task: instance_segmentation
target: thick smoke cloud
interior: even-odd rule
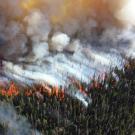
[[[21,73],[27,73],[22,77],[31,77],[31,73],[36,71],[39,73],[33,74],[33,79],[47,80],[53,83],[57,80],[60,80],[60,84],[63,84],[63,80],[67,80],[67,74],[74,76],[81,80],[87,81],[89,77],[93,75],[96,71],[100,72],[101,67],[106,70],[111,65],[121,65],[120,62],[122,60],[121,55],[130,55],[134,56],[134,39],[135,35],[134,29],[135,21],[134,0],[118,0],[120,1],[112,0],[114,1],[106,0],[75,0],[77,1],[69,0],[7,0],[4,1],[0,0],[0,57],[17,64],[18,68],[12,69],[15,66],[11,64],[4,64],[5,67],[2,67],[7,71],[13,74],[21,75]],[[80,69],[80,73],[76,75],[76,71]],[[20,70],[19,74],[15,69]],[[41,77],[40,75],[44,73],[46,74]]]
[[[86,40],[90,39],[95,37],[92,35],[97,35],[101,33],[107,29],[107,30],[113,27],[118,28],[125,26],[129,26],[129,24],[133,25],[134,19],[135,18],[133,14],[134,13],[133,8],[130,4],[134,4],[132,0],[129,1],[125,0],[120,0],[119,2],[115,1],[99,0],[96,1],[92,0],[79,0],[75,1],[67,0],[58,0],[54,2],[53,0],[20,0],[22,1],[14,0],[8,0],[4,1],[0,1],[0,8],[1,12],[0,17],[0,34],[1,54],[3,50],[7,52],[7,56],[12,54],[18,51],[17,56],[25,53],[29,47],[25,48],[29,36],[31,41],[35,43],[44,42],[48,42],[48,38],[49,34],[52,35],[56,32],[63,32],[67,34],[73,38],[80,38],[85,35]]]

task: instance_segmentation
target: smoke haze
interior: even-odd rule
[[[8,135],[32,135],[32,131],[31,126],[28,122],[25,117],[19,116],[16,112],[13,106],[8,103],[2,102],[0,102],[0,124],[5,125],[5,126],[7,129],[6,128],[6,133],[3,134]],[[42,135],[36,131],[35,130],[35,135]]]
[[[135,34],[134,30],[135,20],[134,0],[121,0],[117,1],[115,0],[111,1],[107,0],[78,0],[74,1],[70,0],[22,0],[21,1],[15,0],[5,0],[4,2],[0,0],[0,55],[1,59],[5,59],[2,72],[11,77],[21,80],[26,80],[23,78],[26,78],[43,81],[53,84],[58,84],[63,85],[68,78],[68,76],[72,76],[84,81],[88,82],[89,78],[96,74],[106,71],[111,66],[115,66],[122,67],[123,59],[121,55],[131,56],[135,56],[134,52],[135,46],[134,40]],[[78,69],[80,72],[77,74]]]

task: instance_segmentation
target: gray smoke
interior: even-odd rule
[[[12,107],[9,103],[1,102],[0,103],[0,124],[4,125],[6,127],[6,131],[5,135],[32,135],[32,131],[30,123],[26,120],[26,118],[17,114],[13,106]],[[42,135],[40,134],[36,131],[35,130],[35,135]]]
[[[20,80],[24,82],[35,81],[47,82],[53,85],[66,85],[69,77],[74,77],[82,81],[88,82],[95,74],[98,75],[103,72],[107,72],[110,67],[116,67],[114,66],[122,67],[124,60],[122,56],[135,56],[134,52],[135,48],[135,43],[134,39],[135,35],[134,29],[134,22],[135,18],[134,13],[134,0],[106,1],[108,0],[78,0],[74,1],[70,0],[20,0],[22,1],[14,0],[5,0],[4,2],[0,0],[0,59],[6,59],[2,63],[2,68],[1,72],[12,79]]]

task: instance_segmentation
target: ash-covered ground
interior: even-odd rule
[[[74,2],[70,0],[20,0],[22,1],[14,0],[5,0],[5,2],[0,0],[0,46],[1,68],[1,80],[6,81],[6,78],[14,79],[25,83],[46,82],[53,85],[68,85],[70,78],[72,77],[88,83],[93,76],[101,74],[110,70],[110,68],[117,66],[122,67],[126,57],[135,56],[135,31],[134,27],[135,21],[134,0],[120,0],[119,2],[115,1],[111,2],[106,0],[97,0],[96,2],[93,0],[78,0]]]

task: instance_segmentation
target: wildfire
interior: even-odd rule
[[[16,85],[12,82],[11,81],[10,87],[6,90],[7,89],[2,89],[0,92],[1,95],[4,96],[9,96],[9,97],[13,96],[17,96],[19,93],[19,91]]]
[[[58,98],[60,100],[64,100],[65,96],[65,95],[69,95],[75,98],[76,98],[81,101],[87,106],[86,103],[88,101],[85,101],[88,95],[87,94],[81,83],[79,81],[75,81],[73,78],[74,81],[72,82],[73,84],[77,89],[74,93],[74,91],[71,91],[71,93],[68,93],[70,90],[63,88],[61,88],[57,86],[51,86],[46,84],[42,84],[36,85],[35,86],[31,88],[32,87],[25,88],[22,92],[21,90],[15,83],[11,82],[8,89],[6,89],[2,88],[0,91],[0,95],[3,96],[11,97],[15,97],[19,95],[23,92],[24,95],[28,97],[33,96],[33,95],[37,97],[39,100],[43,100],[45,95],[49,96],[50,97],[54,96]]]
[[[35,89],[37,90],[33,91],[33,90],[29,88],[25,90],[24,94],[26,95],[24,96],[31,96],[35,94],[36,96],[38,92],[39,93],[38,96],[39,94],[42,95],[47,94],[49,96],[55,96],[59,98],[60,100],[64,99],[64,94],[65,96],[64,89],[60,89],[58,86],[50,87],[49,85],[45,84],[40,86],[34,86],[36,87]],[[0,95],[5,96],[11,97],[14,96],[18,96],[21,92],[18,87],[15,83],[11,82],[9,88],[7,89],[2,88],[0,91]]]

